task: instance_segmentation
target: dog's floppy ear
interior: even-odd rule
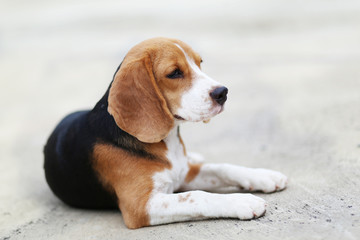
[[[167,136],[174,124],[173,117],[168,107],[165,99],[159,89],[155,80],[152,69],[151,58],[147,55],[136,59],[130,59],[128,62],[126,58],[116,74],[110,89],[108,101],[108,111],[113,117],[118,127],[135,137],[140,141],[150,143],[159,142]]]

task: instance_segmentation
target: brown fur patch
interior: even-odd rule
[[[185,181],[187,183],[191,182],[195,177],[199,174],[201,166],[203,165],[201,164],[196,164],[188,163],[189,169],[189,170],[186,176]]]
[[[183,148],[183,152],[186,157],[187,153],[185,145],[183,140],[180,134],[180,132],[178,129],[178,136],[180,143],[181,144]]]
[[[94,156],[93,166],[99,175],[101,180],[105,186],[111,186],[114,190],[118,199],[118,204],[123,216],[124,221],[128,228],[137,228],[149,225],[149,217],[146,211],[146,206],[153,188],[152,176],[157,172],[162,171],[166,168],[170,168],[171,164],[164,161],[153,161],[135,156],[120,148],[106,144],[96,144],[94,147],[93,157]],[[147,148],[152,155],[161,157],[159,156],[163,155],[164,159],[166,151],[164,151],[165,144],[161,142],[157,144],[149,144],[148,148]]]
[[[188,200],[191,195],[191,193],[189,193],[184,196],[178,195],[178,201],[180,202],[184,202]]]

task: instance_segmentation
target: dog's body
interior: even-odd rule
[[[200,68],[201,58],[188,46],[182,42],[174,39],[157,38],[142,42],[129,51],[123,62],[115,73],[114,78],[105,94],[92,110],[73,113],[62,120],[51,135],[45,147],[45,170],[47,182],[55,194],[67,204],[78,207],[93,208],[107,208],[120,207],[125,223],[129,228],[137,228],[145,226],[188,220],[223,217],[245,219],[250,219],[263,215],[265,211],[265,201],[250,194],[217,194],[205,192],[229,186],[235,186],[247,190],[256,190],[271,192],[285,188],[287,179],[281,173],[263,169],[253,169],[226,164],[207,164],[198,162],[186,151],[179,132],[179,124],[186,121],[206,121],[222,111],[228,90],[201,72]]]

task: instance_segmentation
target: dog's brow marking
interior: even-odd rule
[[[197,75],[199,77],[201,76],[206,77],[205,75],[195,63],[183,49],[181,46],[175,43],[173,44],[178,47],[183,53],[184,54],[187,61],[192,69]]]
[[[173,44],[178,47],[184,54],[187,59],[188,56],[185,52],[181,47],[181,46],[176,43]]]

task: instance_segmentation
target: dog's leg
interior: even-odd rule
[[[242,194],[238,193],[232,194],[221,194],[209,193],[202,191],[190,191],[176,194],[156,193],[152,194],[147,205],[148,213],[150,220],[150,225],[154,225],[175,222],[213,218],[236,218],[244,220],[251,219],[262,216],[265,212],[265,201],[262,199],[251,194]]]
[[[254,191],[272,192],[284,189],[287,184],[287,177],[279,172],[271,170],[259,168],[250,168],[227,164],[214,164],[210,163],[204,164],[193,164],[189,163],[189,171],[188,176],[181,188],[181,190],[192,190],[199,189],[209,191],[213,191],[223,187],[235,186],[245,190]]]

